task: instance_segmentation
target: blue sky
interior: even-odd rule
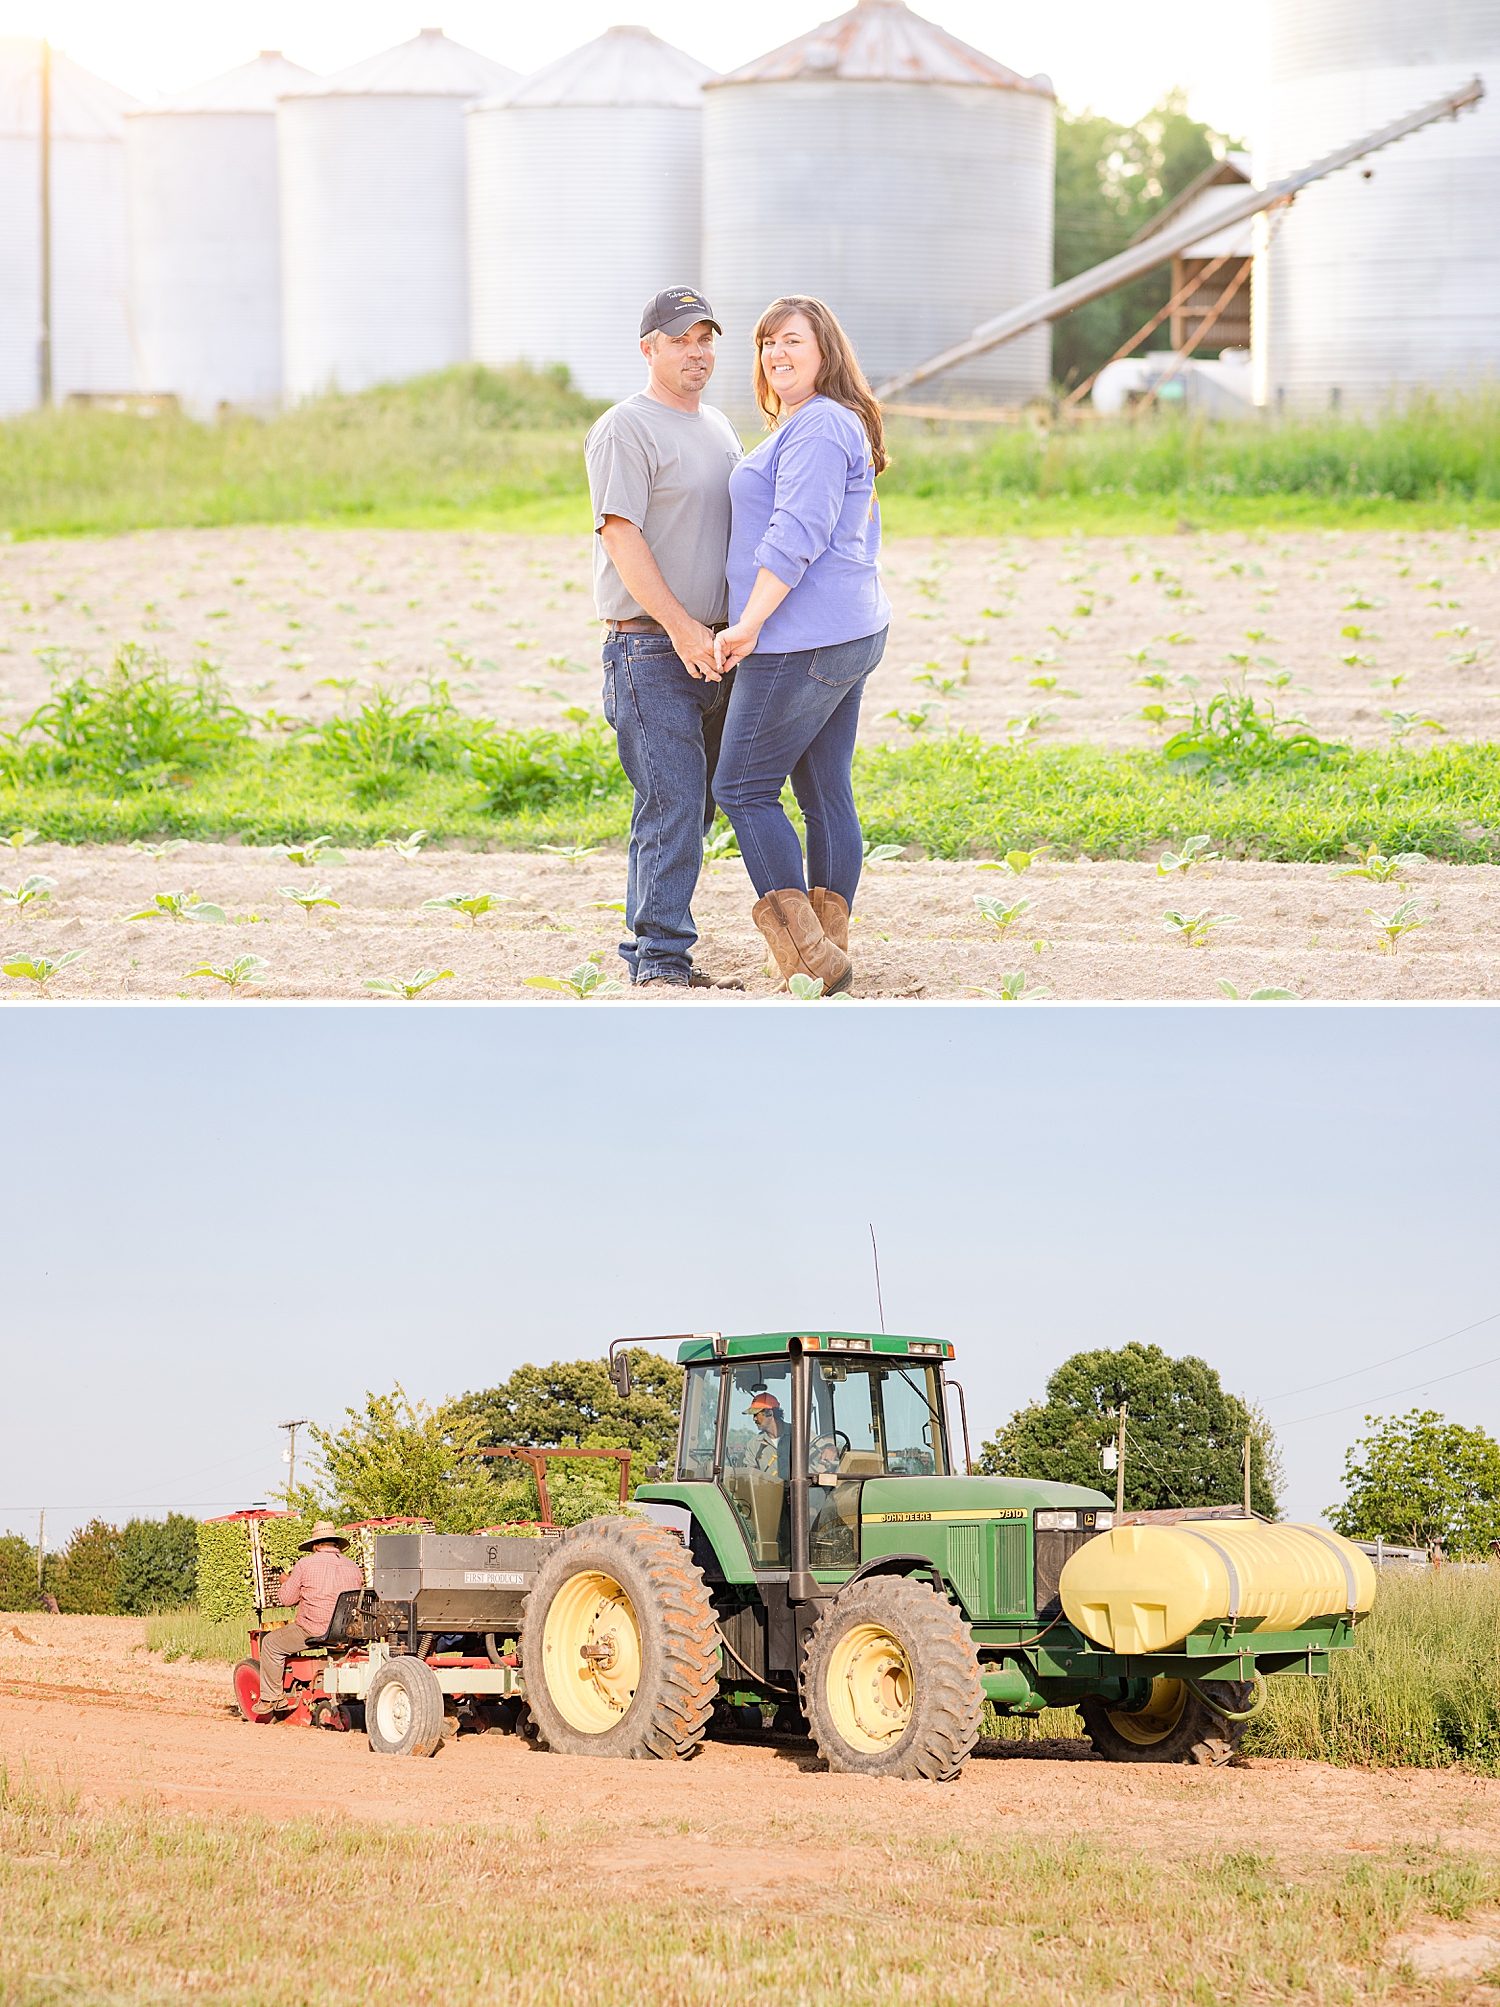
[[[1366,1411],[1430,1403],[1500,1433],[1500,1363],[1499,1320],[1384,1369],[1372,1365],[1500,1311],[1495,1242],[1500,1021],[1489,1009],[763,1007],[266,1007],[17,1007],[0,1014],[0,1076],[6,1083],[0,1523],[35,1537],[35,1507],[48,1506],[48,1537],[96,1511],[226,1508],[262,1497],[281,1478],[279,1421],[296,1414],[337,1423],[345,1406],[397,1380],[428,1401],[497,1382],[522,1361],[601,1355],[609,1338],[634,1332],[874,1327],[868,1222],[877,1225],[889,1327],[953,1339],[978,1443],[1073,1350],[1135,1338],[1207,1357],[1232,1389],[1265,1401],[1283,1434],[1293,1515],[1313,1516],[1338,1496],[1342,1454]]]

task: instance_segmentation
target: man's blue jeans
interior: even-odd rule
[[[715,797],[734,827],[742,855],[758,896],[773,890],[804,889],[802,847],[780,802],[788,776],[807,825],[807,875],[813,885],[831,889],[852,905],[863,862],[862,834],[852,795],[852,759],[865,680],[883,656],[888,629],[875,635],[837,646],[785,654],[755,653],[743,659],[736,669],[714,782]]]
[[[697,934],[690,908],[702,864],[703,839],[715,816],[714,777],[732,677],[718,683],[691,677],[664,633],[611,633],[604,646],[603,706],[606,720],[616,731],[620,761],[635,791],[629,846],[625,925],[631,937],[619,947],[634,982],[689,979]]]

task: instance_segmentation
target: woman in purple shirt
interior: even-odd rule
[[[752,915],[769,944],[784,981],[797,972],[821,979],[829,996],[850,988],[853,972],[847,951],[849,911],[861,871],[863,844],[852,792],[852,759],[864,682],[883,655],[891,609],[879,582],[880,518],[874,483],[886,466],[881,413],[839,322],[824,302],[787,296],[769,306],[756,328],[755,392],[771,435],[737,464],[730,477],[729,626],[717,639],[722,668],[737,667],[714,782],[714,796],[731,821],[758,897]],[[804,883],[801,845],[780,801],[788,777],[806,821],[808,890]]]

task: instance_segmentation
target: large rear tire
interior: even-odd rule
[[[1199,1682],[1203,1699],[1182,1681],[1163,1678],[1154,1680],[1144,1706],[1129,1711],[1093,1695],[1078,1703],[1087,1734],[1097,1754],[1119,1762],[1188,1763],[1217,1768],[1228,1763],[1239,1747],[1247,1722],[1231,1720],[1209,1703],[1216,1700],[1233,1713],[1247,1709],[1255,1691],[1253,1682]]]
[[[929,1586],[906,1578],[874,1577],[854,1583],[819,1621],[811,1636],[804,1671],[804,1702],[814,1741],[831,1771],[877,1777],[947,1781],[956,1777],[976,1743],[983,1704],[980,1669],[963,1613]]]
[[[436,1674],[424,1662],[409,1655],[388,1660],[373,1676],[364,1702],[369,1745],[374,1754],[423,1757],[432,1756],[443,1742],[445,1729],[444,1697]]]
[[[561,1753],[620,1758],[686,1759],[701,1745],[718,1690],[718,1634],[716,1617],[700,1570],[676,1534],[649,1522],[611,1517],[585,1522],[548,1549],[525,1600],[520,1648],[527,1704],[539,1743]]]

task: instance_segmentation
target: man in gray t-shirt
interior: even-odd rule
[[[649,371],[644,389],[607,411],[588,433],[585,449],[596,533],[594,572],[597,611],[607,627],[604,649],[604,709],[635,792],[629,853],[623,957],[637,986],[658,981],[684,987],[710,981],[693,969],[692,895],[701,869],[703,839],[715,815],[712,781],[732,677],[715,664],[714,636],[727,622],[726,564],[730,519],[728,476],[743,452],[736,431],[722,413],[700,403],[715,364],[714,337],[720,330],[705,299],[690,287],[673,287],[657,295],[642,314],[641,349]]]

